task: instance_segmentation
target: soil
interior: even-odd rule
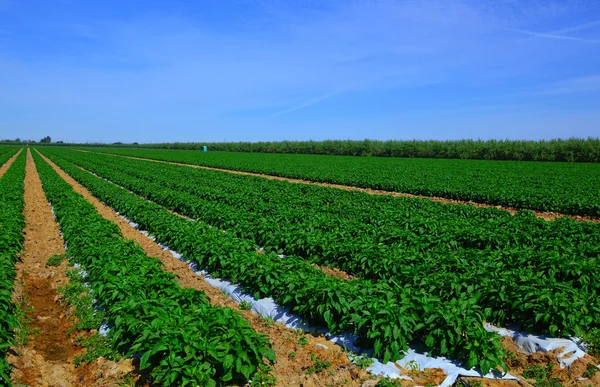
[[[502,340],[503,345],[506,350],[512,352],[515,356],[508,364],[510,374],[519,378],[519,381],[500,381],[480,378],[466,377],[461,378],[469,385],[480,380],[482,387],[518,386],[529,387],[534,387],[536,382],[523,376],[523,372],[528,368],[537,365],[545,368],[548,364],[552,364],[552,368],[551,375],[559,379],[561,384],[566,387],[573,386],[581,387],[596,386],[600,386],[600,371],[590,378],[582,377],[589,365],[594,366],[598,365],[599,361],[591,356],[587,354],[583,357],[574,361],[570,367],[561,368],[556,356],[562,352],[560,349],[546,352],[539,351],[531,354],[526,354],[521,351],[513,339],[509,337],[503,337]]]
[[[14,291],[14,301],[20,303],[27,311],[29,334],[26,344],[12,350],[8,360],[13,367],[11,377],[13,384],[32,386],[109,386],[114,385],[133,370],[130,360],[117,363],[105,361],[76,368],[72,359],[84,351],[76,342],[79,333],[72,331],[75,322],[68,311],[58,304],[60,297],[56,290],[60,286],[67,284],[69,280],[65,273],[66,263],[58,267],[46,267],[46,262],[52,255],[65,253],[63,240],[45,195],[31,155],[28,150],[25,181],[25,198],[24,214],[26,219],[24,247],[16,266],[17,274]]]
[[[344,271],[337,268],[322,266],[318,266],[320,265],[313,264],[313,266],[317,268],[323,272],[325,274],[331,277],[338,278],[344,280],[349,280],[353,278],[353,277]]]
[[[405,197],[427,199],[437,202],[448,204],[460,204],[471,205],[480,208],[494,208],[504,210],[514,215],[522,209],[515,208],[507,206],[492,205],[470,201],[464,201],[432,196],[416,195],[412,194],[387,191],[336,184],[318,182],[307,180],[289,178],[271,175],[254,173],[227,169],[210,167],[151,159],[129,156],[95,152],[84,150],[77,150],[81,152],[94,153],[104,155],[161,163],[184,166],[194,168],[219,171],[236,174],[261,177],[273,180],[279,180],[294,183],[309,184],[352,191],[358,191],[370,194],[379,195],[384,195],[398,197]],[[564,217],[568,217],[578,221],[584,221],[600,223],[600,219],[595,217],[563,214],[555,212],[548,212],[531,210],[536,216],[549,221]]]

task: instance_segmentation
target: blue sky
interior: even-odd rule
[[[328,139],[433,139],[488,138],[537,139],[600,136],[600,2],[596,0],[529,1],[505,0],[443,0],[421,1],[355,0],[291,1],[267,0],[199,1],[156,1],[0,0],[0,138],[39,139],[48,134],[55,140],[86,142],[244,141]]]

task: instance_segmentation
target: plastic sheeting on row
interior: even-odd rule
[[[271,298],[257,299],[244,292],[242,287],[225,280],[213,277],[194,262],[185,258],[179,253],[170,249],[166,245],[159,244],[162,248],[171,253],[173,257],[187,263],[197,275],[203,275],[205,280],[212,286],[218,288],[238,303],[244,301],[252,306],[252,310],[262,316],[284,324],[289,328],[318,333],[325,335],[327,339],[355,353],[363,353],[370,356],[372,351],[363,349],[355,345],[358,337],[352,333],[333,335],[324,327],[317,327],[309,325],[299,316],[291,313],[289,309],[278,304]],[[467,369],[461,362],[443,357],[429,357],[426,352],[422,353],[410,347],[402,359],[395,362],[383,363],[373,357],[373,364],[366,370],[376,375],[412,380],[409,376],[403,375],[397,365],[407,369],[415,369],[422,370],[434,368],[440,368],[447,376],[438,387],[448,387],[453,385],[459,376],[468,376],[494,379],[519,380],[515,376],[493,370],[484,376],[478,369]],[[562,367],[569,366],[577,359],[583,357],[585,353],[583,346],[577,339],[548,338],[540,336],[531,335],[514,330],[496,327],[486,323],[485,328],[489,331],[493,331],[503,336],[511,336],[524,353],[532,353],[538,351],[548,351],[560,348],[565,348],[557,357]],[[148,238],[155,240],[147,231],[139,230]],[[137,224],[123,217],[131,226],[138,228]]]
[[[509,329],[496,327],[487,323],[484,326],[486,330],[497,333],[502,336],[512,337],[521,351],[527,354],[534,353],[540,351],[546,352],[558,349],[563,350],[556,356],[561,368],[568,367],[576,360],[585,356],[585,350],[584,345],[579,339],[575,338],[568,339],[562,338],[552,338],[533,335]]]
[[[206,282],[220,290],[238,303],[244,301],[250,304],[252,310],[262,316],[284,324],[290,328],[323,334],[329,340],[353,352],[371,354],[371,350],[365,350],[355,345],[358,337],[352,333],[333,335],[325,328],[312,326],[303,321],[298,315],[291,313],[289,309],[278,304],[271,298],[257,299],[243,291],[242,287],[225,280],[213,277],[194,262],[187,259],[177,252],[162,244],[158,244],[164,249],[170,252],[173,257],[187,263],[191,269],[198,275],[203,275]],[[460,363],[443,357],[430,357],[425,353],[420,353],[410,348],[403,358],[396,363],[402,367],[423,370],[429,368],[441,368],[447,376],[440,387],[448,387],[455,383],[458,376],[476,376],[497,379],[518,379],[510,374],[502,374],[498,372],[490,373],[484,376],[476,370],[469,370],[462,367]],[[373,374],[394,378],[411,379],[406,375],[402,375],[400,370],[393,362],[383,363],[373,357],[373,363],[367,370]],[[155,240],[147,231],[139,230],[148,238]],[[124,218],[132,227],[139,228],[136,223]]]

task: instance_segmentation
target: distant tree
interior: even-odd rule
[[[62,141],[57,141],[56,144],[64,144],[64,142]]]
[[[48,136],[44,137],[44,138],[40,140],[40,143],[51,143],[51,137],[49,136]]]
[[[17,142],[21,142],[20,138],[17,138],[13,141]]]
[[[124,143],[120,142],[114,142],[113,145],[121,145]]]
[[[136,142],[133,142],[133,145],[140,145]]]

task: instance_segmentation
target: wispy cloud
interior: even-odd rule
[[[415,68],[399,68],[395,70],[391,70],[387,73],[376,76],[365,77],[365,79],[349,82],[343,87],[308,100],[299,104],[293,105],[292,107],[281,110],[269,116],[272,118],[291,113],[317,104],[321,102],[335,97],[339,95],[353,91],[358,91],[366,89],[371,89],[376,87],[383,88],[387,82],[395,87],[400,87],[404,89],[409,89],[428,86],[438,82],[432,79],[418,81],[410,80],[410,76],[415,74]],[[399,77],[403,77],[404,81],[400,85],[392,80]]]
[[[291,113],[311,106],[346,92],[345,90],[337,90],[339,91],[334,91],[306,101],[300,104],[284,110],[275,113],[270,117],[276,117]]]
[[[593,21],[579,24],[574,26],[568,27],[554,31],[552,32],[555,34],[559,34],[577,31],[579,31],[591,28],[598,26],[600,26],[600,20],[597,20]]]
[[[590,39],[570,36],[565,34],[573,32],[580,31],[600,26],[600,20],[595,20],[590,22],[582,23],[572,26],[555,30],[548,32],[543,32],[533,31],[528,29],[510,28],[505,29],[508,31],[524,34],[529,36],[543,38],[561,40],[567,40],[583,42],[594,43],[600,43],[600,39]]]
[[[538,96],[546,96],[581,93],[600,92],[600,75],[593,75],[589,76],[572,78],[550,83],[540,86],[530,92],[526,93],[527,95]]]
[[[591,43],[600,43],[600,40],[582,38],[563,35],[556,33],[546,33],[533,31],[522,29],[505,29],[508,31],[515,32],[535,37],[551,39],[575,41]]]

